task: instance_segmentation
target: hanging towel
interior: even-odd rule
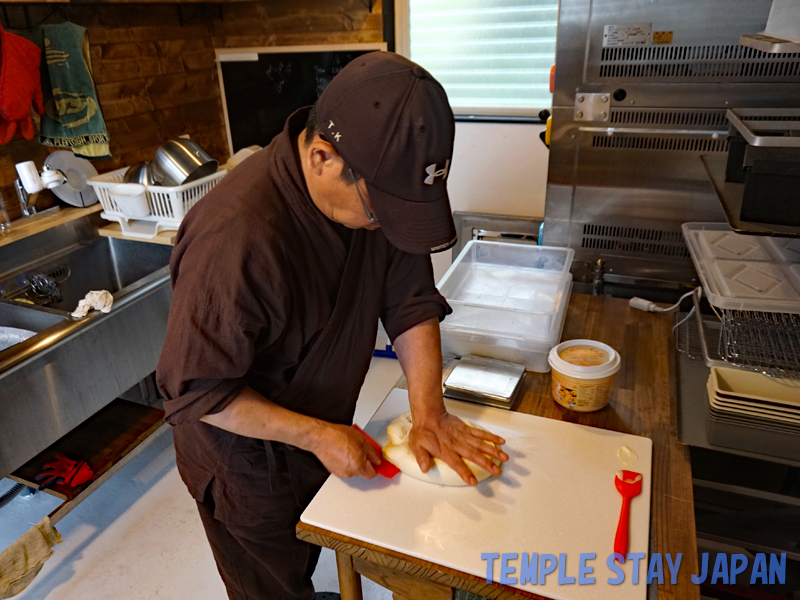
[[[33,580],[41,569],[46,560],[53,554],[51,547],[62,541],[61,536],[51,524],[49,516],[45,518],[33,527],[20,538],[0,554],[0,598],[5,599],[15,596],[24,590]]]
[[[17,132],[27,139],[33,139],[34,131],[31,115],[31,105],[41,115],[44,111],[40,80],[40,71],[41,51],[35,44],[19,36],[6,32],[0,27],[0,143],[8,143]]]
[[[109,138],[99,105],[92,75],[88,36],[85,29],[73,23],[67,22],[57,25],[44,25],[37,29],[35,36],[45,57],[41,68],[45,110],[41,124],[40,142],[45,145],[72,150],[77,155],[90,159],[109,158]]]

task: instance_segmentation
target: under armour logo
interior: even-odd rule
[[[435,163],[430,165],[426,167],[425,172],[427,173],[427,177],[425,178],[424,183],[428,185],[433,185],[436,177],[441,177],[444,179],[446,179],[448,173],[450,160],[447,158],[444,168],[437,170],[437,164]]]

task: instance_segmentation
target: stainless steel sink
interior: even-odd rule
[[[0,477],[13,471],[155,370],[164,339],[171,294],[168,265],[171,247],[132,241],[98,237],[97,233],[98,217],[94,214],[0,248],[0,324],[35,331],[35,336],[0,353]],[[110,313],[91,312],[85,319],[74,319],[69,315],[88,291],[106,289],[114,295],[114,304]],[[55,286],[49,295],[34,294],[29,282],[37,275],[45,275]]]
[[[168,264],[170,248],[165,246],[141,242],[102,237],[80,241],[73,246],[0,277],[0,296],[7,299],[21,299],[71,313],[89,290],[106,290],[114,294]],[[45,275],[55,283],[60,293],[58,299],[49,301],[45,298],[39,298],[30,291],[31,281],[36,275]]]
[[[62,312],[41,308],[35,308],[17,304],[8,301],[0,300],[0,326],[12,327],[37,332],[41,332],[50,327],[57,324],[67,318]]]

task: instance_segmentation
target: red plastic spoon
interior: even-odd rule
[[[614,542],[614,553],[622,555],[623,559],[618,562],[624,562],[628,549],[629,527],[629,509],[631,499],[640,494],[642,489],[642,474],[626,470],[617,473],[615,477],[615,484],[623,499],[620,516]]]

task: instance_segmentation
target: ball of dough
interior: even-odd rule
[[[412,428],[411,412],[406,412],[395,419],[387,428],[387,435],[390,441],[383,449],[383,456],[407,475],[426,482],[450,486],[468,486],[461,478],[456,471],[440,458],[434,458],[431,466],[427,473],[422,472],[409,445],[409,435]],[[469,460],[464,461],[479,482],[483,481],[493,474]],[[486,430],[482,427],[462,418],[461,421],[470,427]],[[500,460],[490,457],[495,464],[500,465]]]

